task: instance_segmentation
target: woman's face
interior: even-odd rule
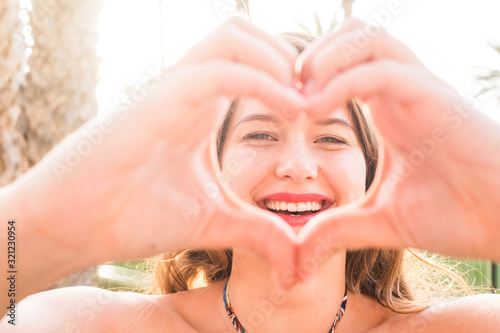
[[[366,166],[362,150],[347,110],[335,110],[325,119],[298,118],[289,120],[255,100],[243,100],[237,109],[229,126],[222,156],[222,169],[224,179],[235,194],[247,203],[270,211],[278,215],[292,227],[300,228],[319,212],[352,202],[362,197],[365,191]]]

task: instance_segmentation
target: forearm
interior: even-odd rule
[[[462,166],[461,172],[454,177],[456,182],[460,187],[470,189],[468,195],[471,214],[476,216],[477,220],[473,227],[479,233],[477,253],[482,257],[495,261],[500,261],[500,244],[498,240],[500,236],[500,183],[500,125],[472,108],[467,114],[462,110],[465,120],[456,127],[456,136],[450,135],[451,141],[455,140],[457,149],[454,153],[457,157],[454,162],[454,166]],[[470,230],[471,234],[476,231]]]
[[[0,264],[1,271],[0,286],[0,317],[2,317],[9,311],[8,307],[13,303],[17,305],[24,297],[40,291],[54,283],[64,276],[83,268],[97,263],[90,253],[78,253],[64,246],[54,239],[38,226],[45,221],[35,221],[32,213],[32,201],[28,186],[22,182],[17,182],[0,189],[0,241],[1,245]],[[56,199],[45,196],[40,196],[37,205],[45,205],[50,208],[48,201]]]

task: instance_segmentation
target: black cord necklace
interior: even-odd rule
[[[238,333],[246,333],[246,331],[241,324],[236,316],[235,312],[231,306],[227,289],[228,281],[227,281],[224,288],[223,293],[223,298],[227,314],[233,326]],[[344,315],[346,307],[347,301],[347,292],[346,290],[339,310],[336,316],[333,323],[332,327],[329,333],[332,333],[340,322]]]

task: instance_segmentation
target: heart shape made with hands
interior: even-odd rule
[[[282,286],[287,288],[301,280],[305,280],[323,261],[327,260],[330,255],[338,251],[340,247],[340,243],[330,236],[325,238],[317,229],[324,228],[324,223],[319,223],[325,219],[319,219],[320,222],[316,222],[317,217],[314,217],[308,224],[306,231],[301,231],[296,234],[286,222],[280,219],[283,228],[289,230],[289,234],[293,234],[290,240],[295,250],[294,258],[302,258],[298,261],[295,261],[295,266],[279,277],[277,282]],[[219,162],[220,158],[214,151],[212,158],[213,165],[215,173],[219,175],[218,179],[220,186],[229,200],[238,205],[242,212],[255,213],[256,208],[244,202],[234,193],[226,182],[228,177],[227,173],[231,173],[230,178],[239,177],[238,171],[230,170],[234,167],[238,169],[238,165],[232,165],[224,171],[220,168]],[[294,118],[299,117],[305,119],[309,110],[305,110],[298,113],[287,113],[280,110],[286,118]],[[294,77],[300,78],[302,70],[302,58],[297,58],[296,65],[294,68]],[[212,147],[220,147],[220,142],[215,142],[220,137],[220,133],[213,136]],[[276,215],[265,210],[260,213],[276,220]],[[303,89],[303,84],[298,80],[295,87],[299,91]],[[234,160],[230,160],[229,164],[237,164],[243,161]],[[244,152],[240,152],[241,159],[248,159]]]
[[[334,252],[340,249],[416,247],[452,255],[469,255],[475,251],[479,256],[488,257],[479,251],[481,244],[468,235],[474,224],[481,221],[466,218],[478,203],[470,201],[470,195],[457,186],[456,165],[467,158],[463,154],[463,139],[478,134],[476,130],[463,120],[472,116],[473,109],[464,102],[457,92],[427,70],[409,48],[391,36],[381,28],[374,28],[358,20],[352,20],[339,30],[320,39],[299,55],[294,71],[303,95],[307,98],[306,115],[315,118],[327,116],[331,111],[343,106],[352,98],[358,99],[370,108],[369,115],[381,146],[377,169],[373,182],[363,198],[344,206],[324,211],[311,219],[295,237],[289,237],[295,249],[294,278],[280,276],[279,281],[285,288],[305,279]],[[256,208],[244,203],[222,183],[227,196],[239,205],[243,212]],[[276,218],[272,213],[258,210],[270,219]],[[441,221],[455,220],[453,229]],[[366,38],[362,46],[358,44],[364,33]],[[445,203],[441,198],[450,198]],[[450,237],[442,238],[443,233]],[[445,149],[449,154],[442,154]]]
[[[285,272],[273,272],[281,276],[275,278],[281,287],[288,288],[298,282],[306,279],[309,275],[313,274],[315,269],[332,254],[337,252],[343,246],[342,239],[335,235],[335,225],[328,222],[335,219],[336,211],[354,211],[356,206],[362,205],[365,199],[361,199],[357,203],[330,211],[326,211],[312,218],[299,233],[295,234],[287,223],[280,219],[283,228],[289,230],[288,234],[294,234],[290,239],[295,250],[295,267],[291,268]],[[286,118],[307,117],[309,112],[313,117],[327,113],[324,109],[325,96],[321,96],[321,89],[315,91],[307,83],[315,80],[307,76],[312,71],[309,64],[311,55],[315,53],[321,54],[321,50],[326,47],[320,43],[309,49],[297,58],[293,70],[293,75],[296,79],[296,89],[310,96],[311,107],[299,113],[287,113],[280,110]],[[212,160],[215,173],[219,175],[218,181],[226,196],[229,200],[238,205],[242,212],[255,213],[256,208],[246,203],[235,194],[226,183],[227,176],[220,168],[217,154],[214,149]],[[259,210],[260,214],[275,220],[276,216],[271,212]],[[220,134],[216,133],[213,137],[212,147],[218,147],[220,143],[216,141]],[[327,81],[323,78],[322,89],[326,86]],[[323,39],[330,42],[332,37]],[[232,177],[239,176],[233,172]],[[323,233],[325,229],[329,229],[327,233]],[[309,66],[304,71],[303,66]],[[346,101],[350,99],[351,96],[347,96]],[[302,82],[307,82],[305,87]],[[320,112],[315,112],[317,108]],[[246,158],[243,153],[242,158]]]

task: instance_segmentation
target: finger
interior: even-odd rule
[[[266,210],[256,208],[246,203],[233,193],[228,184],[224,182],[222,178],[216,176],[216,178],[224,196],[224,201],[226,209],[226,216],[233,221],[238,221],[237,231],[240,235],[242,240],[239,244],[244,244],[267,260],[270,264],[273,279],[277,287],[287,290],[296,284],[297,280],[295,267],[296,251],[295,234],[291,227],[280,218]],[[216,153],[212,152],[212,163],[214,170],[218,167]]]
[[[352,68],[362,63],[374,61],[385,58],[408,63],[419,63],[418,59],[411,50],[391,36],[383,30],[375,37],[366,36],[363,31],[359,30],[350,33],[335,41],[326,47],[318,51],[311,63],[311,68],[310,70],[313,84],[309,84],[311,91],[321,90],[329,79],[342,72],[347,69]]]
[[[237,23],[233,24],[226,24],[213,32],[202,41],[191,49],[186,54],[174,67],[177,68],[216,59],[223,59],[248,65],[269,73],[277,80],[285,85],[292,85],[293,75],[292,70],[297,51],[291,51],[292,45],[287,46],[276,37],[270,35],[239,18],[236,18],[229,21]]]
[[[353,206],[349,207],[345,206],[322,214],[308,223],[303,229],[299,235],[297,240],[300,251],[298,257],[298,275],[303,280],[307,279],[307,276],[313,273],[304,266],[313,259],[319,264],[329,258],[330,255],[343,248],[349,249],[372,248],[398,248],[405,245],[398,236],[398,234],[392,227],[386,215],[382,210],[373,209]]]
[[[293,231],[284,221],[268,212],[250,206],[248,210],[244,209],[232,209],[228,214],[230,220],[233,224],[235,233],[234,238],[238,239],[237,246],[249,248],[266,260],[270,265],[273,278],[277,286],[282,289],[288,290],[297,283],[297,279],[295,269],[295,235]]]
[[[390,60],[378,60],[380,61],[359,65],[356,67],[341,73],[328,82],[322,90],[310,96],[307,109],[309,114],[316,117],[324,116],[330,113],[334,109],[344,106],[351,98],[355,97],[366,102],[373,96],[378,95],[383,95],[386,97],[390,97],[396,102],[409,102],[419,99],[422,95],[423,89],[429,89],[428,84],[422,87],[422,69],[417,66],[403,64]]]
[[[181,96],[185,99],[194,102],[198,102],[211,99],[223,94],[231,98],[238,97],[250,97],[258,99],[270,107],[279,111],[286,115],[293,115],[305,109],[307,103],[304,97],[294,89],[286,87],[277,81],[272,76],[265,72],[257,70],[249,66],[227,62],[214,60],[200,65],[193,66],[188,69],[184,70],[181,77],[172,76],[171,78],[175,85],[172,89],[174,95]]]
[[[304,93],[309,94],[314,91],[321,90],[327,81],[339,73],[345,70],[356,66],[362,63],[384,59],[390,59],[406,63],[420,64],[419,60],[409,48],[386,32],[383,28],[362,23],[356,28],[342,34],[333,39],[308,58],[305,65],[306,69],[308,88]]]
[[[295,62],[298,52],[296,48],[282,38],[276,36],[268,33],[245,20],[236,17],[231,22],[247,32],[265,41],[271,45],[284,57],[291,63]]]
[[[332,31],[308,47],[300,54],[298,56],[296,60],[295,67],[296,76],[304,83],[308,81],[312,77],[311,72],[311,68],[310,63],[314,57],[317,52],[331,43],[331,42],[345,34],[359,28],[363,21],[354,18],[349,20],[338,30]]]
[[[278,287],[289,289],[296,283],[295,270],[295,245],[294,240],[295,236],[291,228],[279,218],[266,211],[250,206],[235,196],[229,200],[225,194],[217,197],[211,205],[210,210],[205,210],[204,215],[211,220],[200,224],[206,228],[198,228],[193,235],[194,239],[207,239],[206,235],[212,235],[204,246],[219,248],[231,248],[236,247],[250,249],[268,262]],[[211,229],[216,222],[219,231],[214,233]]]

